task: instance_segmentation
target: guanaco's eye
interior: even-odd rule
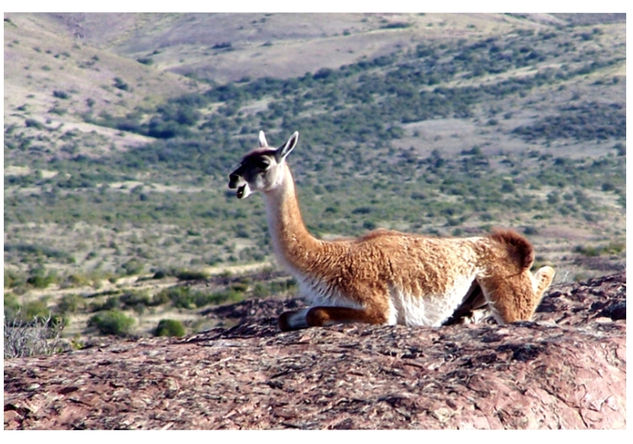
[[[261,170],[265,170],[269,168],[270,164],[270,163],[268,160],[264,159],[259,159],[255,160],[255,167]]]

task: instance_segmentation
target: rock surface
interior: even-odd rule
[[[570,428],[624,429],[625,425],[625,381],[626,279],[623,273],[581,283],[554,286],[545,298],[532,322],[500,326],[489,321],[477,324],[426,328],[348,325],[281,333],[276,326],[276,315],[299,302],[270,299],[251,301],[210,309],[206,315],[240,320],[235,327],[215,329],[182,339],[145,338],[136,340],[119,340],[79,351],[44,357],[5,360],[4,429],[400,429],[475,428],[479,429]]]

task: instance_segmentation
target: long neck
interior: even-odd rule
[[[284,163],[282,180],[274,189],[265,193],[265,200],[269,227],[272,239],[274,251],[279,261],[294,274],[310,268],[318,255],[322,242],[311,235],[304,224],[297,199],[294,181],[289,168]]]

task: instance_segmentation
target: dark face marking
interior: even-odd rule
[[[244,156],[238,168],[233,171],[229,176],[229,182],[228,187],[231,189],[237,189],[237,197],[241,199],[247,194],[247,189],[250,194],[250,189],[255,189],[255,185],[258,177],[262,176],[271,166],[275,155],[275,150],[267,148],[254,150],[254,151]]]
[[[240,165],[244,165],[256,163],[262,161],[270,162],[270,158],[275,158],[276,150],[268,148],[261,148],[253,151],[244,156]]]

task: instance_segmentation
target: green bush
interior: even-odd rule
[[[119,89],[124,91],[128,91],[129,89],[129,85],[119,77],[115,77],[114,80],[114,86]]]
[[[224,290],[212,293],[207,293],[195,290],[190,287],[173,287],[163,290],[154,297],[158,300],[163,300],[167,299],[171,301],[172,305],[178,308],[191,309],[199,308],[211,304],[219,304],[225,302],[237,302],[242,300],[244,295],[244,290],[239,284],[235,284],[235,287],[228,288]]]
[[[165,291],[162,291],[152,296],[152,305],[155,306],[166,304],[170,301],[169,293]]]
[[[189,287],[173,287],[162,291],[158,296],[163,299],[165,294],[175,307],[189,309],[198,308],[211,303],[210,295],[199,291],[193,290]]]
[[[202,271],[186,270],[176,270],[173,275],[180,280],[204,280],[209,278],[208,274]]]
[[[119,300],[125,307],[129,307],[133,308],[140,305],[145,306],[150,306],[154,304],[152,299],[146,291],[135,291],[131,290],[126,292],[119,296]]]
[[[32,271],[30,276],[27,279],[27,283],[36,288],[45,288],[52,284],[57,282],[58,278],[55,272],[46,273],[46,271],[42,266]]]
[[[607,245],[601,246],[589,246],[579,245],[574,248],[574,252],[575,252],[588,257],[595,257],[603,255],[617,255],[622,253],[625,249],[625,244],[622,242],[611,242]]]
[[[181,337],[185,335],[185,329],[181,322],[177,320],[168,319],[164,319],[159,322],[154,335],[159,336],[170,336]]]
[[[26,277],[21,275],[17,272],[12,271],[5,268],[4,275],[4,288],[16,288],[14,287],[22,286],[26,284]]]
[[[84,301],[82,296],[78,294],[68,294],[63,296],[57,306],[57,309],[62,313],[74,313],[84,306]]]
[[[244,292],[239,288],[231,287],[226,289],[212,294],[208,297],[209,303],[220,304],[226,302],[238,302],[244,299]]]
[[[180,308],[184,308],[188,309],[197,307],[194,301],[197,292],[193,292],[189,287],[174,287],[163,290],[157,296],[161,299],[165,299],[166,296],[171,302],[173,306]]]
[[[137,275],[142,273],[144,269],[144,264],[136,259],[132,259],[121,265],[120,270],[124,275],[128,276]]]
[[[46,127],[44,125],[36,120],[31,118],[27,118],[25,121],[25,126],[27,127],[34,128],[40,130],[42,130]]]
[[[97,304],[98,309],[97,307],[96,311],[101,310],[111,310],[120,306],[120,295],[116,294],[118,295],[109,296],[103,304]]]
[[[50,317],[51,313],[44,300],[38,300],[36,301],[30,301],[23,304],[22,309],[22,315],[25,320],[40,319],[44,319]]]
[[[134,322],[133,318],[129,317],[119,310],[114,309],[100,313],[99,313],[91,317],[88,322],[88,327],[96,327],[101,334],[123,336],[128,335]]]
[[[152,279],[163,279],[168,276],[168,275],[167,271],[160,269],[156,271],[152,277]]]
[[[69,94],[67,92],[59,90],[55,90],[54,92],[53,90],[53,96],[56,98],[63,99],[67,99],[69,98]]]
[[[18,301],[16,296],[12,293],[4,293],[4,313],[5,319],[12,319],[16,316],[20,309],[20,305]]]
[[[154,61],[151,57],[140,57],[136,59],[139,63],[147,65],[151,65],[155,62]]]

